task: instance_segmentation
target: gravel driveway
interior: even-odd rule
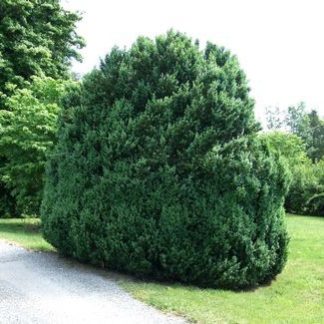
[[[186,323],[183,319],[166,315],[134,299],[120,288],[108,272],[93,269],[73,261],[64,259],[53,253],[44,253],[30,252],[18,247],[0,241],[0,324],[13,323],[53,323],[57,324],[62,323],[107,323],[111,324],[118,323],[151,323]]]

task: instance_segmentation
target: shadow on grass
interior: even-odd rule
[[[0,231],[2,232],[15,233],[26,233],[37,234],[41,232],[41,224],[39,219],[31,219],[25,218],[27,219],[0,219]]]
[[[241,294],[253,292],[257,291],[258,289],[270,287],[276,280],[276,278],[268,282],[245,288],[232,288],[220,286],[218,287],[212,287],[203,285],[195,284],[191,284],[175,280],[163,280],[155,279],[151,277],[138,277],[132,274],[120,271],[116,271],[116,277],[120,276],[121,280],[126,283],[147,284],[157,285],[161,286],[166,289],[171,288],[184,288],[193,291],[217,291],[232,292],[237,294]],[[109,272],[114,271],[107,269]]]

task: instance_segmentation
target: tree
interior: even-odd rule
[[[272,108],[268,107],[266,111],[267,123],[268,129],[273,130],[284,129],[300,137],[304,142],[306,146],[306,150],[308,155],[314,163],[319,161],[324,155],[324,121],[319,116],[317,110],[312,110],[311,112],[307,112],[305,103],[302,102],[297,105],[288,107],[287,111],[285,115],[281,113],[279,107]]]
[[[267,107],[266,110],[266,114],[267,128],[270,130],[278,130],[282,128],[284,124],[283,121],[282,116],[282,112],[278,106],[277,106],[273,108],[271,107]]]
[[[10,191],[2,181],[0,181],[0,218],[2,217],[6,217],[6,218],[19,216],[18,210],[17,209],[16,202]],[[0,158],[0,163],[3,165],[4,161],[3,160],[2,162]]]
[[[287,121],[286,120],[287,125],[292,133],[297,135],[302,138],[306,145],[307,154],[311,158],[313,162],[319,161],[324,155],[324,120],[320,119],[316,110],[312,110],[309,114],[306,110],[305,104],[302,103],[295,107],[293,106],[288,108]]]
[[[273,131],[269,132],[260,134],[260,137],[268,142],[270,149],[276,153],[284,157],[290,169],[294,168],[298,164],[305,163],[309,163],[309,158],[307,157],[305,144],[302,139],[298,136],[294,134],[288,132],[278,131]]]
[[[6,109],[6,98],[15,92],[17,87],[20,88],[28,87],[28,82],[34,76],[46,76],[54,78],[67,78],[69,74],[70,59],[74,59],[81,60],[77,50],[85,45],[82,38],[75,32],[76,24],[80,19],[80,15],[64,10],[61,6],[59,0],[0,0],[0,110]],[[16,204],[12,195],[8,190],[6,184],[0,182],[0,216],[6,213],[17,214]],[[5,168],[7,163],[14,163],[3,158],[0,161],[0,169]],[[0,172],[0,178],[5,177]]]
[[[17,202],[17,207],[20,212],[38,214],[43,188],[43,178],[47,154],[53,147],[56,141],[57,123],[57,117],[60,110],[60,99],[68,87],[76,86],[70,81],[59,81],[49,78],[42,78],[34,77],[28,88],[24,89],[16,89],[13,94],[8,98],[7,103],[6,110],[0,110],[0,158],[5,159],[6,163],[2,165],[0,171],[2,175],[2,180],[15,198]]]
[[[284,159],[288,166],[292,177],[292,181],[286,196],[285,203],[286,210],[291,213],[310,215],[317,215],[322,216],[324,205],[323,199],[324,185],[324,160],[317,163],[312,163],[311,159],[307,156],[306,149],[306,145],[300,137],[294,134],[287,132],[274,131],[266,133],[260,135],[260,137],[268,142],[270,148],[274,153],[278,154]]]
[[[244,72],[240,68],[237,58],[221,47],[211,44],[203,51],[185,35],[171,31],[167,35],[158,37],[154,40],[142,37],[128,50],[113,49],[102,62],[99,70],[95,70],[84,79],[80,92],[63,111],[60,120],[59,141],[51,156],[47,170],[46,185],[41,215],[45,238],[64,254],[73,256],[81,260],[142,276],[176,280],[205,286],[235,288],[249,287],[268,282],[281,271],[286,260],[287,240],[282,206],[287,184],[285,168],[255,136],[259,127],[254,118],[253,106]]]
[[[288,108],[285,120],[286,125],[288,128],[290,132],[297,135],[302,138],[307,143],[309,126],[309,121],[306,110],[306,106],[304,102],[302,102],[297,105],[288,107]]]
[[[316,110],[312,110],[308,115],[310,132],[309,130],[308,148],[308,153],[313,162],[320,161],[324,156],[324,119],[320,119]]]
[[[83,39],[75,33],[76,24],[80,19],[80,15],[64,10],[61,6],[59,0],[1,0],[0,5],[0,95],[10,94],[12,88],[9,84],[14,84],[20,87],[24,87],[25,83],[33,76],[39,76],[43,74],[50,77],[57,78],[67,77],[70,63],[70,59],[74,58],[80,60],[80,56],[76,50],[80,48],[84,45]],[[3,99],[0,103],[3,110]]]

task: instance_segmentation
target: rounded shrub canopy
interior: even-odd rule
[[[100,69],[95,70],[84,78],[80,91],[72,93],[66,99],[60,122],[59,142],[48,165],[46,189],[42,207],[44,237],[62,253],[91,263],[141,276],[180,281],[210,287],[241,288],[250,287],[270,281],[282,270],[286,259],[287,236],[283,219],[283,198],[287,188],[285,169],[281,162],[270,154],[266,145],[254,136],[259,127],[254,118],[253,105],[244,73],[240,68],[237,59],[224,49],[209,43],[203,51],[185,35],[172,31],[153,40],[142,37],[128,50],[113,49],[101,64]]]

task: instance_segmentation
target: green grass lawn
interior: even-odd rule
[[[145,302],[163,310],[183,315],[195,322],[202,323],[324,323],[324,218],[293,216],[287,216],[289,234],[291,238],[290,245],[289,260],[284,270],[270,286],[259,288],[253,291],[243,292],[237,292],[209,289],[201,289],[178,284],[160,284],[129,281],[121,285],[135,297]]]
[[[237,292],[209,289],[201,289],[178,284],[163,284],[137,281],[132,279],[122,279],[120,284],[135,297],[162,310],[179,314],[185,316],[194,322],[203,323],[324,323],[324,218],[293,216],[288,216],[287,220],[289,233],[291,238],[289,260],[283,273],[269,286],[246,292]],[[32,219],[20,220],[15,220],[0,219],[0,238],[15,242],[30,249],[46,251],[53,251],[52,247],[43,240],[39,232],[39,220]]]
[[[28,249],[40,251],[54,251],[55,249],[48,243],[43,239],[40,233],[40,220],[35,218],[26,218],[22,219],[0,219],[0,239],[15,243],[24,247]]]

